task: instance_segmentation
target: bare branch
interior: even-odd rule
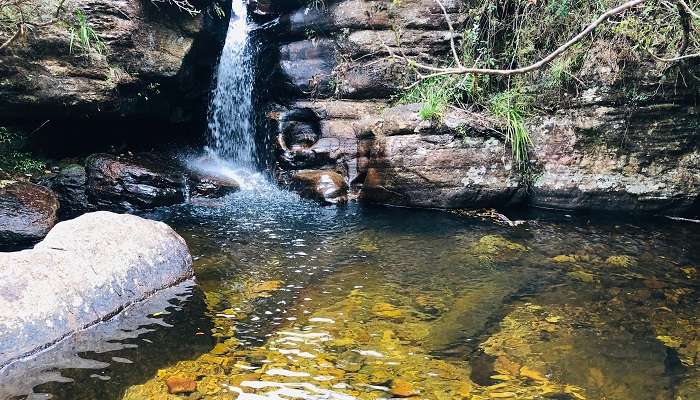
[[[632,0],[605,12],[578,34],[548,55],[535,63],[520,68],[512,69],[501,69],[456,67],[446,67],[448,68],[434,67],[419,63],[402,56],[398,56],[385,45],[390,54],[390,58],[399,59],[416,68],[433,73],[421,76],[419,80],[424,80],[432,77],[457,74],[476,74],[506,76],[524,74],[543,67],[558,57],[597,28],[601,24],[611,17],[614,16],[645,2],[647,0]]]
[[[452,24],[451,20],[447,11],[441,0],[434,0],[438,4],[442,11],[450,33],[450,43],[451,49],[453,56],[455,62],[458,67],[463,67],[459,56],[457,52],[454,37],[455,39],[455,31]]]
[[[675,0],[676,3],[681,7],[690,15],[697,19],[700,19],[700,14],[696,13],[684,0]]]
[[[1,44],[0,45],[0,51],[2,51],[11,45],[15,41],[23,34],[25,29],[23,24],[19,23],[18,26],[17,30],[11,37]]]
[[[191,4],[189,0],[151,0],[152,3],[157,5],[157,3],[165,3],[170,4],[176,7],[182,11],[186,12],[192,16],[198,15],[201,11]]]
[[[675,56],[677,57],[667,58],[661,57],[653,53],[651,50],[647,49],[647,52],[655,59],[662,62],[674,62],[683,60],[687,59],[700,57],[700,53],[698,53],[683,55]]]

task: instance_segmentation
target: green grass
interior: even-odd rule
[[[489,107],[494,116],[502,120],[506,125],[506,142],[510,144],[512,156],[518,168],[522,168],[528,160],[528,151],[532,143],[529,133],[526,128],[524,122],[524,117],[530,108],[532,99],[517,89],[512,89],[494,95],[491,99]]]
[[[472,75],[456,76],[437,77],[424,80],[405,93],[399,100],[400,104],[418,103],[422,104],[418,115],[424,120],[437,120],[441,119],[446,108],[452,105],[456,106],[461,105],[465,98],[471,95],[476,87],[473,82],[474,79]]]
[[[94,52],[100,54],[104,53],[107,48],[95,30],[89,25],[86,17],[82,10],[79,9],[74,12],[75,23],[69,27],[70,37],[70,50],[71,54],[75,45],[87,53]]]

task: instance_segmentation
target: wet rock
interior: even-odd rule
[[[62,168],[54,178],[49,182],[49,186],[56,194],[60,203],[59,216],[63,219],[67,219],[75,217],[84,213],[91,209],[86,191],[86,171],[83,166],[76,164],[72,164]]]
[[[185,241],[167,225],[131,215],[120,215],[108,212],[94,212],[56,225],[43,240],[32,249],[0,254],[0,365],[38,350],[65,336],[110,316],[129,304],[143,299],[158,290],[167,287],[192,276],[192,260]]]
[[[189,184],[191,193],[194,196],[210,198],[218,198],[237,191],[240,189],[240,183],[232,178],[220,176],[207,176],[196,174],[190,176],[190,180]]]
[[[184,202],[186,190],[184,173],[181,168],[162,157],[151,154],[146,154],[120,157],[107,154],[96,154],[89,157],[86,162],[87,184],[87,192],[89,200],[100,209],[128,210],[145,209],[176,204]]]
[[[399,397],[408,397],[417,396],[419,393],[410,382],[400,379],[394,379],[391,386],[390,390],[392,395]]]
[[[50,189],[27,182],[11,181],[0,181],[0,245],[29,243],[41,240],[57,222],[57,211],[60,206],[55,194]]]
[[[345,181],[341,175],[334,171],[316,170],[300,170],[292,173],[289,178],[289,186],[303,196],[327,203],[334,204],[339,204],[346,203],[348,199],[347,193],[348,187]]]

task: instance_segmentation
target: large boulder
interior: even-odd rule
[[[578,98],[570,107],[530,119],[529,126],[534,145],[532,155],[535,165],[531,187],[531,199],[534,206],[572,210],[593,210],[643,212],[670,214],[685,214],[697,212],[700,196],[700,129],[699,107],[682,98],[670,98],[659,95],[647,104],[615,104],[612,95],[593,90]]]
[[[163,157],[152,154],[147,154],[120,157],[108,154],[94,154],[86,160],[87,184],[87,192],[89,200],[99,209],[127,210],[146,209],[183,203],[186,198],[187,183],[182,167],[175,163],[170,162]]]
[[[11,181],[0,181],[0,244],[21,244],[35,242],[41,240],[57,222],[57,211],[59,207],[59,203],[54,193],[50,189],[27,182]]]
[[[163,223],[148,220],[132,215],[120,215],[108,212],[94,212],[56,225],[43,240],[32,249],[0,254],[0,366],[45,347],[78,330],[111,316],[128,305],[141,300],[158,290],[172,285],[193,275],[192,260],[185,242],[176,232]]]

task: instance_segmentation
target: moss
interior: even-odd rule
[[[611,256],[606,259],[606,263],[612,266],[626,268],[631,266],[635,264],[635,260],[632,257],[624,255],[617,255],[615,256]]]
[[[490,255],[495,255],[503,251],[518,252],[528,251],[526,246],[509,241],[502,236],[498,235],[485,235],[480,238],[478,242],[473,246],[472,250],[477,254]]]

